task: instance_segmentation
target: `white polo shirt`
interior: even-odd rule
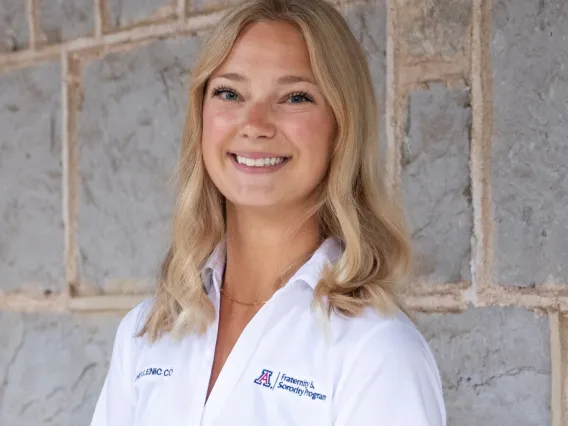
[[[393,318],[384,318],[368,308],[360,318],[346,318],[333,313],[326,333],[321,321],[310,309],[314,289],[323,265],[336,260],[341,250],[337,240],[327,239],[311,258],[259,311],[244,330],[227,360],[206,402],[206,398],[217,335],[217,320],[204,335],[189,335],[178,343],[166,336],[151,345],[143,338],[134,337],[142,325],[151,303],[149,299],[130,311],[121,322],[117,332],[109,371],[90,426],[391,426],[446,426],[446,416],[438,370],[428,345],[411,321],[402,313]],[[218,314],[225,250],[222,242],[210,256],[202,272],[206,290]]]

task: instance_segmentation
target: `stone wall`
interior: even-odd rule
[[[407,204],[417,256],[418,279],[406,298],[436,355],[444,383],[449,425],[566,426],[568,345],[568,141],[568,2],[561,0],[398,0],[336,1],[368,54],[382,111],[382,132],[388,176]],[[106,371],[117,321],[147,290],[165,247],[172,196],[171,174],[179,146],[189,75],[204,34],[219,18],[227,0],[0,0],[0,345],[0,424],[19,426],[87,426]]]

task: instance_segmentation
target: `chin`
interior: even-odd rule
[[[281,209],[291,205],[297,204],[301,202],[302,197],[294,197],[286,196],[283,194],[279,194],[274,192],[268,193],[260,191],[243,191],[239,193],[235,192],[224,194],[226,200],[236,207],[243,208],[270,209],[277,208]]]
[[[226,197],[229,202],[235,206],[241,208],[248,208],[269,209],[278,207],[282,208],[286,203],[276,200],[257,197],[249,197],[244,199],[236,198],[232,198]]]

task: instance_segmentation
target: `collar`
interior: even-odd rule
[[[216,291],[220,291],[220,288],[225,265],[226,253],[226,239],[224,236],[221,241],[216,246],[206,261],[201,271],[201,276],[204,288],[207,294],[209,293],[213,284]]]
[[[329,237],[319,246],[310,258],[289,280],[288,284],[299,281],[303,281],[314,290],[320,278],[321,271],[326,264],[333,263],[338,260],[343,251],[343,247],[339,239],[333,237]],[[226,254],[226,240],[224,237],[214,249],[201,270],[201,275],[205,290],[208,294],[213,286],[217,292],[220,290],[225,264]]]

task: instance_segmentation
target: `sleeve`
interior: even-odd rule
[[[409,324],[401,323],[377,327],[368,334],[355,349],[350,363],[344,367],[334,398],[334,426],[446,426],[446,414],[438,368],[428,345],[418,330]]]
[[[135,396],[131,378],[136,354],[134,350],[135,344],[136,321],[138,314],[139,306],[128,313],[121,321],[116,332],[109,369],[94,411],[90,426],[130,426],[134,425]]]

